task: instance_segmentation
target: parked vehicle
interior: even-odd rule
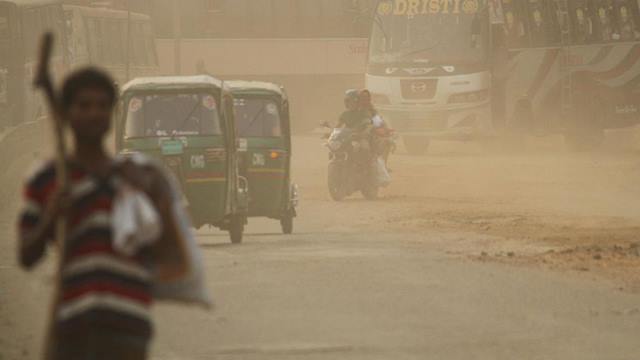
[[[226,83],[234,97],[236,127],[239,139],[240,172],[249,182],[249,217],[266,217],[279,220],[284,234],[293,233],[293,223],[296,216],[296,207],[298,200],[297,188],[291,179],[291,160],[292,152],[289,107],[288,97],[284,89],[275,84],[263,82],[231,81]]]
[[[234,117],[233,98],[227,86],[221,81],[209,76],[184,76],[180,77],[159,77],[134,79],[123,87],[116,129],[116,145],[119,152],[125,154],[139,152],[159,160],[175,175],[182,187],[185,199],[196,227],[211,225],[230,232],[231,243],[241,243],[247,216],[247,181],[239,175],[239,168]]]
[[[60,79],[67,73],[80,66],[93,65],[99,66],[109,71],[120,85],[126,83],[130,78],[157,75],[159,71],[154,32],[150,16],[138,13],[109,9],[103,7],[71,5],[59,0],[0,0],[0,75],[0,126],[15,125],[24,122],[34,121],[46,115],[45,107],[41,97],[37,96],[32,87],[32,75],[36,72],[38,48],[42,34],[46,31],[52,32],[56,37],[52,54],[52,72],[55,79]]]

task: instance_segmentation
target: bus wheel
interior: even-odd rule
[[[245,217],[238,215],[234,215],[231,219],[229,225],[229,229],[228,229],[230,237],[231,243],[238,244],[242,243],[245,224]]]
[[[293,233],[294,223],[294,218],[292,214],[288,214],[281,218],[280,221],[283,234],[289,235]]]
[[[430,143],[429,139],[427,137],[413,136],[404,136],[403,139],[404,144],[407,151],[410,155],[418,156],[426,154]]]

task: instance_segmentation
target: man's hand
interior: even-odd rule
[[[61,217],[65,217],[68,215],[71,205],[72,205],[70,188],[64,189],[56,189],[50,198],[43,213],[42,224],[45,234],[51,231],[57,220]]]
[[[23,234],[19,248],[19,256],[22,266],[26,268],[31,268],[38,262],[43,255],[46,248],[47,241],[50,240],[54,233],[55,226],[58,220],[65,217],[68,213],[71,206],[71,197],[69,189],[57,189],[51,196],[42,214],[40,221],[33,230]]]

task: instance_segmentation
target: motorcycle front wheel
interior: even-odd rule
[[[328,169],[328,187],[331,198],[335,201],[342,201],[346,196],[346,192],[344,188],[343,173],[343,166],[336,162],[330,162]]]
[[[369,201],[377,200],[378,198],[378,192],[379,188],[376,184],[371,184],[360,191],[366,200],[371,200]]]

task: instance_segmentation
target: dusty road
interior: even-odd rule
[[[244,245],[229,246],[225,235],[204,229],[198,232],[217,309],[211,313],[164,306],[156,307],[157,323],[154,358],[160,360],[255,359],[637,359],[640,349],[640,254],[637,246],[640,241],[640,152],[616,146],[594,154],[568,154],[552,139],[532,140],[534,151],[515,154],[488,150],[477,144],[437,144],[428,157],[411,157],[400,154],[393,159],[394,183],[375,204],[355,198],[341,203],[329,202],[324,185],[325,153],[315,137],[296,138],[296,176],[303,198],[294,236],[281,236],[277,224],[266,220],[251,221]],[[0,177],[4,185],[0,224],[5,237],[0,246],[0,360],[36,359],[49,290],[51,262],[28,276],[15,267],[11,220],[18,196],[16,172],[23,171],[33,154],[25,153],[13,158]]]

